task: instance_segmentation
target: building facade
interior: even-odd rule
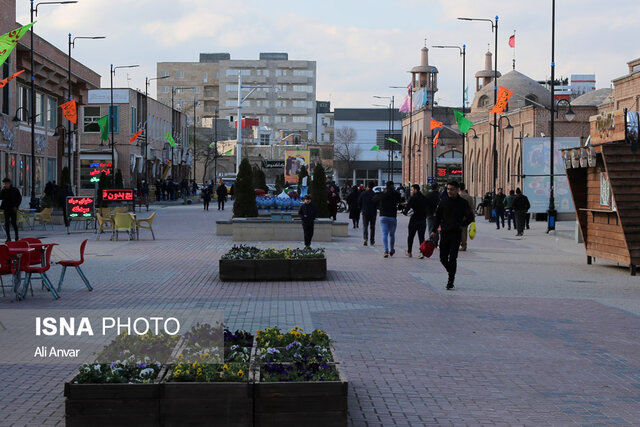
[[[332,144],[334,141],[334,114],[331,110],[330,101],[316,101],[316,142],[322,144]]]
[[[67,54],[35,34],[34,38],[35,94],[35,105],[32,106],[30,58],[31,31],[21,37],[16,47],[2,67],[2,79],[7,78],[20,71],[26,70],[0,90],[0,170],[3,177],[10,177],[23,196],[23,204],[28,205],[31,197],[32,166],[35,172],[35,197],[40,199],[47,181],[61,182],[61,169],[71,163],[71,176],[74,187],[78,185],[78,149],[80,142],[75,133],[71,133],[71,162],[69,162],[69,140],[66,130],[70,124],[62,115],[60,105],[68,100],[69,72]],[[100,75],[73,59],[71,63],[71,96],[79,104],[86,103],[89,89],[100,87]],[[0,0],[0,35],[13,30],[25,24],[16,22],[15,0]],[[35,114],[35,133],[33,154],[31,142],[31,117]],[[32,153],[36,163],[32,165]],[[34,27],[37,33],[37,23]]]
[[[146,98],[144,93],[128,88],[113,90],[114,118],[113,126],[115,147],[112,154],[111,133],[107,141],[101,141],[98,119],[109,114],[111,100],[110,89],[89,90],[87,104],[80,108],[80,133],[83,143],[80,154],[80,189],[87,195],[96,187],[100,172],[104,172],[109,175],[120,169],[123,176],[124,185],[128,187],[136,187],[139,181],[146,176],[149,181],[172,178],[178,181],[189,178],[193,156],[191,144],[192,139],[186,114],[176,110],[172,111],[170,107],[151,98]],[[172,148],[165,137],[167,133],[172,134],[177,146]],[[147,130],[136,140],[130,143],[130,138],[140,130]]]
[[[242,112],[243,118],[257,119],[261,131],[257,134],[260,139],[252,142],[264,145],[276,143],[289,135],[296,134],[303,141],[315,139],[316,123],[316,62],[304,60],[289,60],[287,53],[260,53],[259,60],[232,60],[227,52],[218,54],[200,54],[200,62],[158,62],[157,67],[158,77],[167,77],[157,81],[158,89],[158,100],[166,104],[171,104],[172,86],[174,90],[174,107],[186,111],[195,98],[201,102],[196,106],[195,121],[199,126],[210,127],[210,122],[216,114],[232,123],[237,119],[238,93],[238,81],[243,87],[241,97],[247,96],[254,86],[262,86],[255,89],[242,104]],[[252,132],[242,138],[254,136]]]

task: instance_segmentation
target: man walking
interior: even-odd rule
[[[218,200],[218,210],[224,210],[224,204],[226,200],[227,194],[227,190],[226,186],[223,182],[221,178],[219,181],[219,185],[216,190],[216,192]]]
[[[315,206],[311,203],[311,196],[307,194],[304,197],[304,203],[300,206],[298,214],[301,220],[303,228],[304,236],[304,240],[305,248],[310,248],[311,241],[314,233],[314,222],[317,215],[317,210]]]
[[[508,230],[511,230],[511,226],[512,222],[515,229],[515,222],[513,210],[513,202],[515,198],[515,190],[510,190],[508,195],[505,199],[504,203],[505,207],[505,214],[507,218],[507,222]]]
[[[457,258],[460,245],[461,235],[461,231],[463,227],[469,225],[474,219],[473,211],[469,206],[466,200],[462,199],[459,195],[459,183],[453,180],[448,182],[446,187],[447,195],[440,203],[436,211],[434,229],[431,234],[431,238],[435,238],[437,226],[441,226],[440,241],[440,260],[442,264],[448,272],[448,281],[445,289],[450,290],[454,289],[454,283],[457,266]]]
[[[496,224],[498,231],[500,228],[500,224],[502,224],[503,229],[505,225],[504,216],[505,204],[504,206],[505,195],[502,188],[498,188],[497,194],[494,196],[493,200],[492,207],[495,211],[496,215]]]
[[[204,210],[208,211],[211,198],[212,194],[212,190],[211,186],[206,186],[202,191],[202,197],[204,206]]]
[[[368,238],[372,247],[375,243],[375,228],[377,212],[376,203],[372,202],[375,195],[373,189],[376,184],[372,181],[368,181],[366,189],[359,197],[358,204],[362,215],[364,246],[367,246]]]
[[[405,206],[402,214],[407,215],[409,211],[413,211],[408,224],[408,232],[407,249],[405,253],[407,257],[412,257],[412,250],[413,242],[416,232],[418,233],[419,244],[423,244],[425,234],[428,202],[426,198],[422,193],[418,184],[413,184],[411,187],[411,196]],[[421,252],[418,258],[423,259],[424,257]]]
[[[472,213],[474,209],[474,202],[472,197],[468,193],[465,188],[465,184],[461,182],[460,185],[460,191],[459,196],[467,202]],[[467,251],[468,229],[468,225],[464,225],[462,229],[461,236],[461,240],[460,251]]]
[[[522,192],[519,187],[517,188],[515,198],[513,202],[513,209],[515,213],[515,223],[517,231],[516,236],[523,236],[524,229],[526,220],[525,219],[526,213],[530,208],[530,204],[528,198]]]
[[[380,211],[380,221],[384,247],[384,259],[394,255],[395,251],[394,247],[395,243],[395,233],[397,225],[397,217],[398,205],[401,201],[401,195],[395,190],[393,181],[388,181],[384,191],[375,195],[373,199],[374,203],[379,203]]]
[[[10,224],[13,228],[15,233],[15,241],[19,240],[17,220],[17,213],[21,203],[22,197],[18,189],[12,186],[10,178],[3,178],[3,187],[0,193],[0,199],[2,202],[0,209],[4,209],[5,223],[5,229],[7,240],[5,241],[11,241],[10,232]]]

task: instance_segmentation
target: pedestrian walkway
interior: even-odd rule
[[[174,206],[151,205],[150,211],[158,212],[154,223],[155,241],[141,233],[141,241],[95,241],[95,234],[78,232],[67,235],[63,228],[30,233],[61,244],[54,251],[54,258],[75,257],[80,241],[90,237],[84,269],[95,289],[89,293],[78,276],[69,271],[60,300],[55,301],[35,286],[36,296],[19,303],[0,299],[0,315],[13,308],[41,309],[44,314],[53,309],[107,309],[125,313],[134,309],[205,308],[223,310],[227,326],[252,330],[271,326],[321,328],[331,335],[349,381],[349,422],[357,426],[422,425],[579,425],[634,424],[640,419],[640,358],[637,332],[640,328],[640,277],[631,277],[628,270],[609,263],[587,265],[583,247],[560,234],[546,235],[546,224],[534,222],[521,238],[512,230],[499,230],[480,218],[476,240],[469,241],[468,251],[460,253],[455,292],[445,292],[446,274],[438,259],[437,249],[431,259],[405,258],[407,218],[399,217],[395,256],[384,260],[382,245],[362,247],[361,229],[349,229],[349,237],[311,246],[327,247],[328,280],[316,282],[225,283],[218,282],[218,258],[234,244],[229,237],[215,236],[215,219],[230,218],[232,209],[203,211],[202,205]],[[74,366],[0,365],[0,425],[64,425],[63,381],[72,377]],[[302,242],[252,242],[261,247],[298,247]],[[50,277],[57,278],[60,270],[56,265]],[[563,223],[558,228],[574,227]]]

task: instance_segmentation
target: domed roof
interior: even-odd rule
[[[539,104],[543,105],[550,108],[550,91],[545,88],[541,84],[527,76],[515,70],[513,70],[498,78],[498,85],[511,90],[514,94],[510,99],[508,105],[509,110],[515,110],[523,107],[527,104],[524,98],[528,98]],[[475,95],[472,106],[472,112],[490,110],[494,104],[494,97],[493,93],[494,89],[493,81],[481,88]]]
[[[593,91],[589,92],[575,98],[571,103],[572,106],[598,106],[605,102],[611,94],[611,88],[603,88]]]

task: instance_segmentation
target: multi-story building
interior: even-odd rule
[[[241,80],[243,98],[247,96],[254,86],[259,86],[242,104],[242,118],[258,119],[259,132],[254,133],[261,139],[253,142],[265,145],[276,143],[292,134],[296,134],[304,141],[315,138],[316,122],[316,61],[298,60],[289,60],[287,53],[260,53],[259,60],[232,60],[229,53],[216,53],[212,54],[200,54],[200,62],[158,62],[157,67],[158,76],[164,78],[157,80],[158,92],[158,100],[169,105],[173,96],[174,107],[185,111],[195,99],[200,102],[196,105],[195,120],[196,124],[203,127],[211,127],[211,121],[217,114],[233,124],[237,118],[238,94],[238,81]],[[245,132],[243,138],[253,138],[254,132]]]
[[[30,56],[31,32],[26,32],[1,68],[2,78],[7,78],[20,71],[26,71],[0,89],[0,174],[10,178],[23,196],[23,204],[28,205],[31,195],[33,165],[35,172],[34,190],[36,199],[42,196],[46,181],[61,181],[61,169],[68,165],[69,139],[63,128],[68,126],[68,121],[63,118],[60,105],[67,101],[69,82],[68,55],[36,34],[33,41],[34,59],[35,105],[32,105]],[[73,59],[71,63],[71,94],[78,104],[86,104],[88,90],[99,87],[100,75]],[[0,0],[0,35],[25,25],[17,22],[15,0]],[[71,163],[72,184],[77,185],[77,154],[79,141],[73,133],[70,139],[72,156]],[[35,114],[35,127],[34,149],[32,153],[31,119]],[[32,154],[36,164],[32,165]]]
[[[316,133],[315,131],[316,139],[315,143],[324,144],[328,143],[330,144],[334,142],[334,114],[331,110],[330,105],[330,101],[316,101]]]
[[[151,98],[146,99],[145,94],[129,88],[113,89],[114,119],[113,125],[115,148],[112,154],[110,134],[108,141],[101,141],[98,119],[108,114],[111,102],[110,89],[89,90],[87,104],[81,108],[79,116],[80,133],[83,143],[80,155],[80,164],[81,190],[89,193],[95,188],[101,170],[109,174],[118,169],[122,171],[125,186],[135,187],[140,179],[147,177],[151,182],[161,178],[172,178],[178,181],[189,177],[192,157],[189,128],[186,115],[174,109],[173,116],[171,108]],[[134,143],[129,140],[137,131],[147,129],[148,135],[142,134]],[[176,146],[172,148],[165,137],[166,133],[172,133]]]

